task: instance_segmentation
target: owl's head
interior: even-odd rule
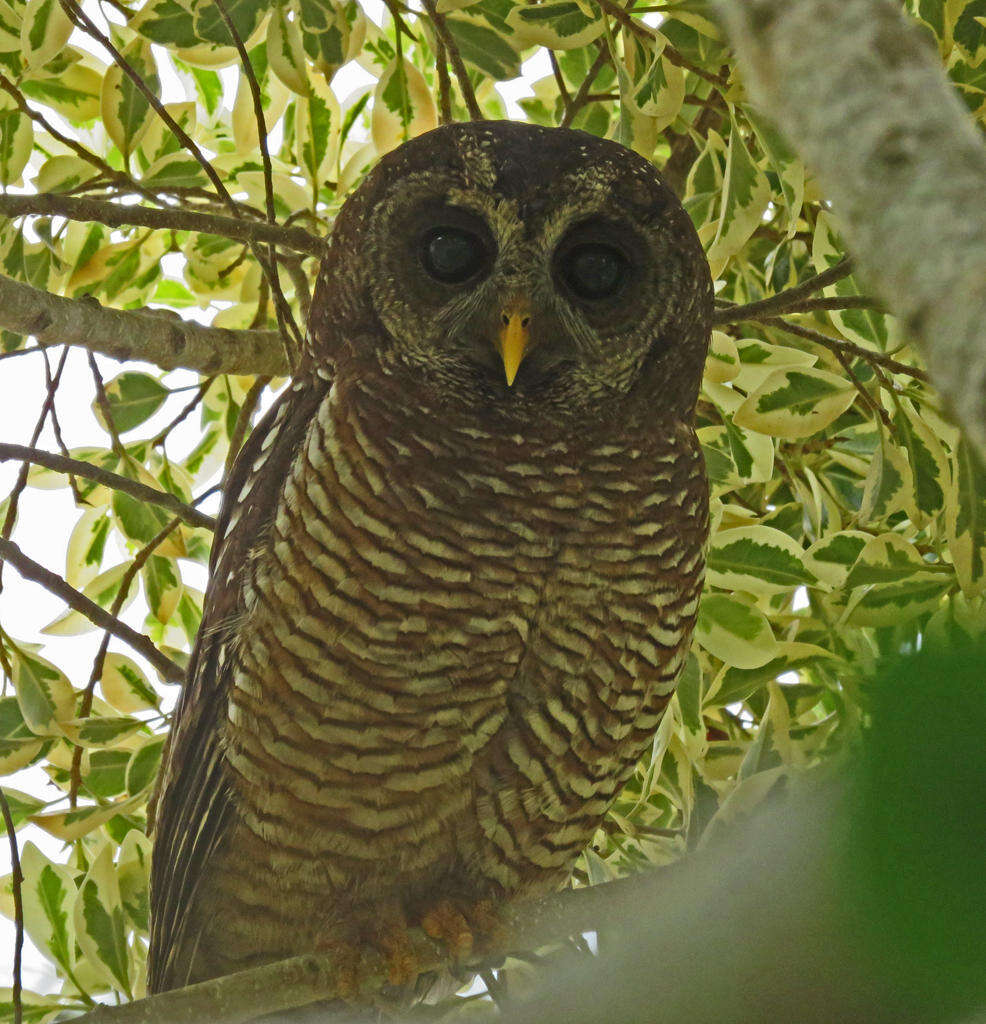
[[[650,403],[654,411],[689,416],[695,404],[708,341],[712,296],[709,269],[691,219],[648,161],[617,144],[580,132],[507,122],[480,122],[445,126],[413,140],[385,156],[341,210],[321,275],[309,330],[315,360],[335,362],[338,373],[395,372],[430,397],[492,413],[582,418],[613,415],[613,401]]]

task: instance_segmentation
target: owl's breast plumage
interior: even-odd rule
[[[328,392],[284,483],[269,533],[258,539],[242,572],[240,626],[226,656],[234,660],[222,741],[239,813],[226,845],[221,898],[236,901],[265,874],[278,878],[281,911],[309,908],[334,892],[348,901],[425,890],[439,877],[511,894],[548,889],[562,881],[654,733],[685,656],[701,583],[707,500],[701,457],[690,428],[655,431],[639,446],[504,434],[428,410],[410,417],[356,388]]]

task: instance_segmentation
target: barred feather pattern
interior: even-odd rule
[[[226,703],[218,751],[235,810],[205,871],[192,918],[183,923],[184,982],[307,950],[344,933],[355,908],[396,897],[406,908],[442,893],[515,898],[561,885],[653,736],[686,656],[701,586],[707,525],[707,489],[701,452],[690,423],[656,418],[614,443],[610,424],[593,431],[481,429],[475,417],[423,406],[395,381],[327,389],[282,479],[270,523],[238,565],[219,564],[239,598],[222,651]],[[265,458],[261,452],[241,496],[247,498]]]

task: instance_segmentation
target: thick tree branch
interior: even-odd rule
[[[0,443],[0,462],[12,459],[46,467],[55,471],[90,479],[112,489],[124,492],[139,500],[164,508],[191,525],[215,530],[214,518],[183,502],[171,493],[157,489],[89,463],[30,447],[13,444]]]
[[[261,1016],[336,997],[339,989],[339,957],[334,953],[299,956],[116,1007],[102,1006],[78,1019],[78,1024],[193,1024],[206,1019],[212,1024],[240,1024]],[[682,866],[672,865],[652,872],[590,888],[566,891],[537,902],[518,902],[502,910],[503,933],[494,940],[484,954],[483,961],[496,961],[511,952],[533,949],[595,927],[602,920],[618,920],[638,913],[642,901],[651,901],[669,890]],[[449,964],[444,947],[415,928],[409,934],[418,971],[423,974]],[[360,965],[359,995],[370,996],[387,981],[387,968],[380,956],[367,951]]]
[[[140,226],[155,229],[186,230],[207,233],[242,241],[262,242],[320,257],[325,253],[327,247],[325,242],[303,229],[201,212],[179,207],[158,209],[140,205],[126,205],[105,201],[54,194],[20,195],[0,194],[0,214],[10,217],[25,215],[61,216],[76,221],[97,222],[110,227]]]
[[[141,360],[153,363],[163,369],[188,368],[207,374],[227,373],[283,375],[288,369],[279,334],[273,331],[241,331],[201,326],[164,313],[123,311],[101,306],[94,298],[70,299],[49,293],[0,275],[0,328],[36,337],[40,345],[74,345],[122,360]]]
[[[11,541],[0,539],[0,561],[10,564],[24,578],[37,583],[62,600],[72,609],[81,613],[92,622],[127,643],[150,662],[161,674],[166,681],[175,682],[183,681],[185,674],[184,669],[158,650],[148,637],[119,620],[83,594],[71,586],[62,578],[28,557]]]
[[[986,452],[986,230],[986,146],[924,36],[892,0],[719,0],[719,5],[750,94],[778,124],[814,172],[839,217],[851,247],[869,281],[921,347],[935,383],[979,449]]]

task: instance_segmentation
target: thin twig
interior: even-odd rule
[[[610,57],[608,49],[605,45],[602,45],[580,86],[565,109],[563,116],[560,122],[560,127],[565,128],[570,127],[579,111],[588,103],[592,85],[599,73],[608,61]]]
[[[875,368],[880,366],[891,372],[906,375],[923,382],[929,382],[929,377],[923,370],[907,365],[881,353],[870,350],[844,339],[835,338],[818,331],[791,323],[779,317],[766,319],[762,322],[786,332],[812,341],[826,348],[834,353],[845,352],[862,359]]]
[[[218,194],[227,205],[234,217],[238,216],[240,211],[215,169],[196,143],[173,117],[158,97],[110,39],[96,26],[75,0],[59,0],[60,4],[74,23],[102,45],[121,69],[131,80],[157,114],[203,169]],[[279,286],[276,264],[270,265],[258,244],[250,242],[251,249],[268,279],[279,311],[279,324],[283,317],[282,334],[287,361],[292,366],[304,343]]]
[[[26,99],[13,82],[4,75],[0,73],[0,87],[12,97],[22,113],[38,124],[54,138],[71,150],[84,161],[89,163],[110,180],[126,186],[128,190],[141,194],[148,198],[154,198],[153,194],[127,175],[113,167],[100,157],[84,147],[75,139],[61,132],[45,118],[41,112],[35,110],[27,103]]]
[[[133,498],[162,508],[193,526],[215,530],[215,519],[186,504],[169,492],[161,490],[89,463],[38,449],[32,446],[0,443],[0,461],[16,460],[92,480],[114,490],[129,494]]]
[[[879,312],[885,312],[880,300],[873,296],[857,295],[844,296],[818,297],[805,299],[788,304],[786,303],[772,310],[767,316],[780,314],[787,315],[828,310],[867,309]],[[732,319],[738,307],[726,302],[718,303],[715,319],[716,323],[720,322],[719,315],[729,314],[731,319],[727,323],[739,322]],[[765,318],[765,314],[742,316],[742,321],[755,322]],[[762,301],[770,302],[784,293]]]
[[[97,406],[104,421],[103,425],[110,437],[112,450],[125,465],[129,463],[129,456],[120,438],[114,421],[112,409],[107,395],[103,378],[93,353],[89,350],[87,357],[95,388]]]
[[[13,1024],[21,1024],[23,1012],[22,1007],[22,954],[24,938],[24,920],[22,894],[23,876],[20,863],[19,853],[12,813],[4,790],[0,786],[0,808],[7,831],[12,865],[11,886],[14,908],[15,937],[12,970],[13,974],[12,987]]]
[[[110,615],[106,610],[70,585],[62,578],[28,557],[11,541],[0,538],[0,561],[11,564],[23,578],[39,584],[96,625],[108,631],[128,644],[151,663],[167,681],[183,681],[185,673],[184,669],[157,649],[150,638]]]
[[[264,390],[270,382],[271,378],[267,376],[258,376],[245,397],[230,439],[224,475],[228,475],[237,454],[242,444],[250,425],[251,418],[258,404]]]
[[[70,458],[68,449],[63,437],[55,403],[53,399],[50,414],[51,424],[56,441],[63,455]],[[73,498],[77,505],[82,503],[80,491],[74,474],[69,474],[69,485],[72,492]],[[43,362],[46,379],[46,386],[50,387],[54,378],[51,372],[51,366],[47,351],[43,351]]]
[[[189,230],[247,242],[252,241],[278,245],[290,250],[317,256],[323,256],[327,247],[325,242],[302,228],[290,228],[264,222],[200,212],[184,208],[169,207],[158,209],[140,205],[125,205],[93,199],[46,193],[32,195],[0,194],[0,213],[10,217],[25,215],[62,216],[75,221],[96,222],[111,227],[137,226],[165,230]]]
[[[203,379],[195,395],[182,409],[169,424],[168,424],[149,442],[153,448],[163,445],[173,430],[187,418],[198,406],[217,377],[209,376]]]
[[[310,282],[304,270],[300,256],[283,256],[281,262],[291,279],[295,289],[295,295],[299,305],[303,320],[307,322],[310,313],[311,299]]]
[[[442,38],[436,31],[435,38],[435,56],[439,90],[439,112],[441,124],[449,124],[453,121],[451,102],[451,83],[448,71],[447,58],[447,52]]]
[[[850,257],[846,257],[828,269],[810,277],[797,285],[761,300],[741,305],[732,305],[717,309],[713,315],[713,325],[738,322],[786,312],[793,306],[813,295],[824,288],[850,275],[853,271],[853,262]]]
[[[470,80],[456,42],[449,29],[444,15],[439,13],[434,0],[424,0],[426,12],[445,48],[450,61],[471,120],[478,121],[485,119],[479,106]]]
[[[111,617],[118,618],[130,589],[140,571],[153,553],[181,523],[181,518],[176,516],[144,546],[139,550],[121,578],[119,587],[109,610]],[[87,719],[91,712],[96,683],[101,679],[111,633],[105,629],[95,658],[89,680],[83,694],[78,713],[78,719]],[[81,783],[81,761],[83,749],[80,743],[74,746],[70,775],[69,803],[72,808],[76,808],[78,793]]]
[[[834,349],[833,353],[865,404],[875,416],[879,418],[889,430],[891,424],[888,413],[869,393],[853,369],[851,361],[846,352],[840,349]]]
[[[226,25],[238,54],[251,94],[253,109],[258,132],[258,145],[262,160],[265,194],[265,206],[267,222],[273,226],[277,223],[271,164],[261,90],[244,43],[229,13],[224,0],[214,0],[215,5]],[[286,356],[292,365],[302,347],[302,339],[290,313],[290,309],[280,287],[277,255],[273,245],[269,243],[267,253],[270,270],[270,285],[273,291],[275,311],[280,331],[286,340],[289,336],[289,322],[297,349],[293,352],[286,348]],[[258,248],[253,245],[255,256]],[[304,315],[307,320],[307,310]]]
[[[66,347],[62,352],[54,377],[49,380],[42,408],[33,430],[29,444],[33,447],[37,442],[54,402],[55,396],[67,358],[68,351]],[[20,496],[27,485],[28,467],[26,462],[21,468],[9,497],[7,512],[0,533],[0,538],[7,541],[12,533],[16,519]],[[3,563],[0,561],[0,592],[3,588],[2,575]]]
[[[567,112],[572,103],[571,97],[560,68],[555,52],[549,49],[548,52],[553,75],[557,84],[564,109]]]

